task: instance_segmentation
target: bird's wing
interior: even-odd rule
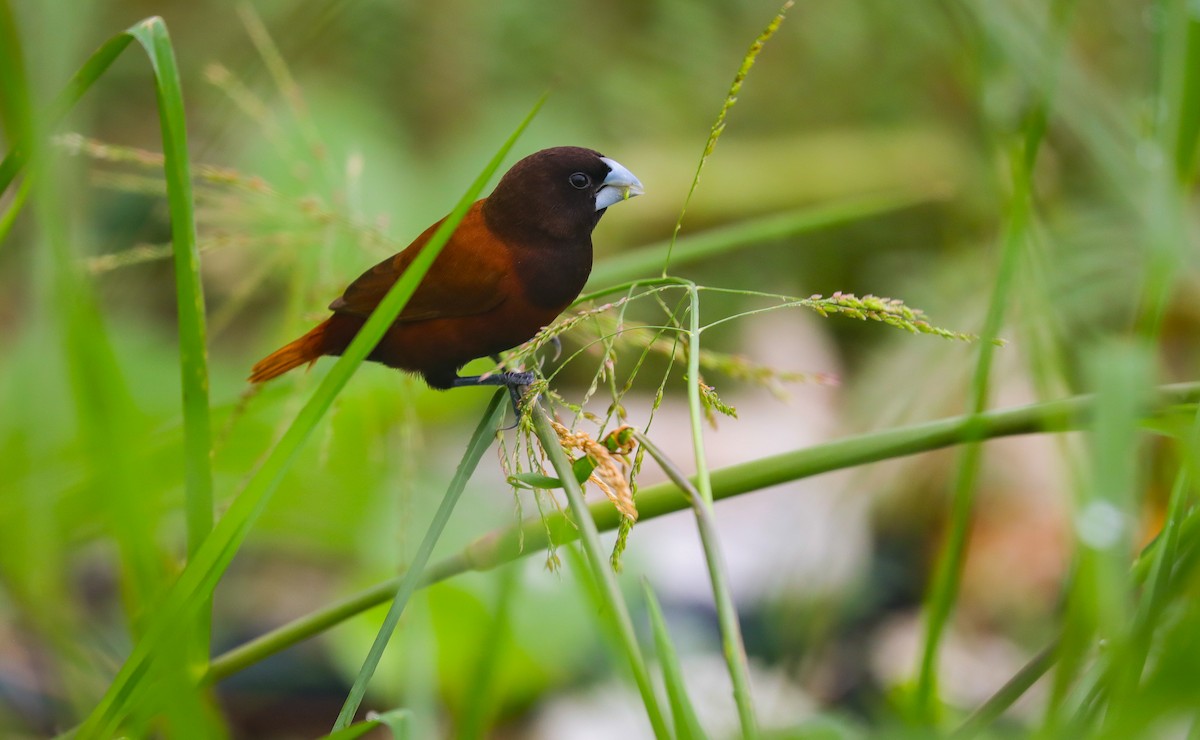
[[[494,308],[507,298],[504,279],[512,267],[506,248],[488,231],[477,202],[469,212],[426,274],[398,318],[403,323],[439,318],[481,314]],[[329,309],[339,313],[368,316],[400,276],[404,273],[439,225],[435,223],[402,252],[387,259],[367,271],[348,286],[343,295],[330,304]]]

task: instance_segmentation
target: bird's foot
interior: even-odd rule
[[[523,372],[503,371],[484,376],[472,376],[455,378],[452,387],[490,386],[523,387],[529,386],[537,379],[533,372]]]
[[[459,377],[455,379],[452,387],[495,386],[503,386],[508,389],[515,418],[519,419],[521,414],[520,405],[524,395],[524,390],[536,381],[535,373],[529,372],[523,372],[503,371],[484,376],[477,376]]]

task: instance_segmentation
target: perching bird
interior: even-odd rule
[[[557,147],[536,152],[515,164],[502,178],[490,196],[474,203],[400,314],[366,359],[394,368],[419,373],[432,388],[441,389],[484,384],[508,386],[517,398],[517,389],[533,381],[531,373],[503,372],[486,377],[458,377],[458,369],[473,359],[488,356],[498,360],[498,353],[522,344],[555,319],[580,293],[593,267],[591,233],[607,207],[644,192],[638,179],[622,165],[587,148]],[[406,269],[437,228],[440,221],[424,231],[407,248],[360,275],[329,307],[333,315],[303,336],[269,355],[254,366],[249,381],[258,384],[325,355],[340,355],[393,284]]]

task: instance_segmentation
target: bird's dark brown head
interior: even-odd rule
[[[593,150],[579,147],[557,147],[539,151],[517,162],[502,178],[484,204],[484,214],[489,226],[497,233],[524,244],[590,244],[590,233],[607,207],[643,192],[641,182],[625,167]]]

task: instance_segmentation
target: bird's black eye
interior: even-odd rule
[[[590,177],[584,173],[580,172],[577,172],[570,175],[568,179],[572,186],[577,189],[582,189],[586,188],[590,185],[591,181]]]

